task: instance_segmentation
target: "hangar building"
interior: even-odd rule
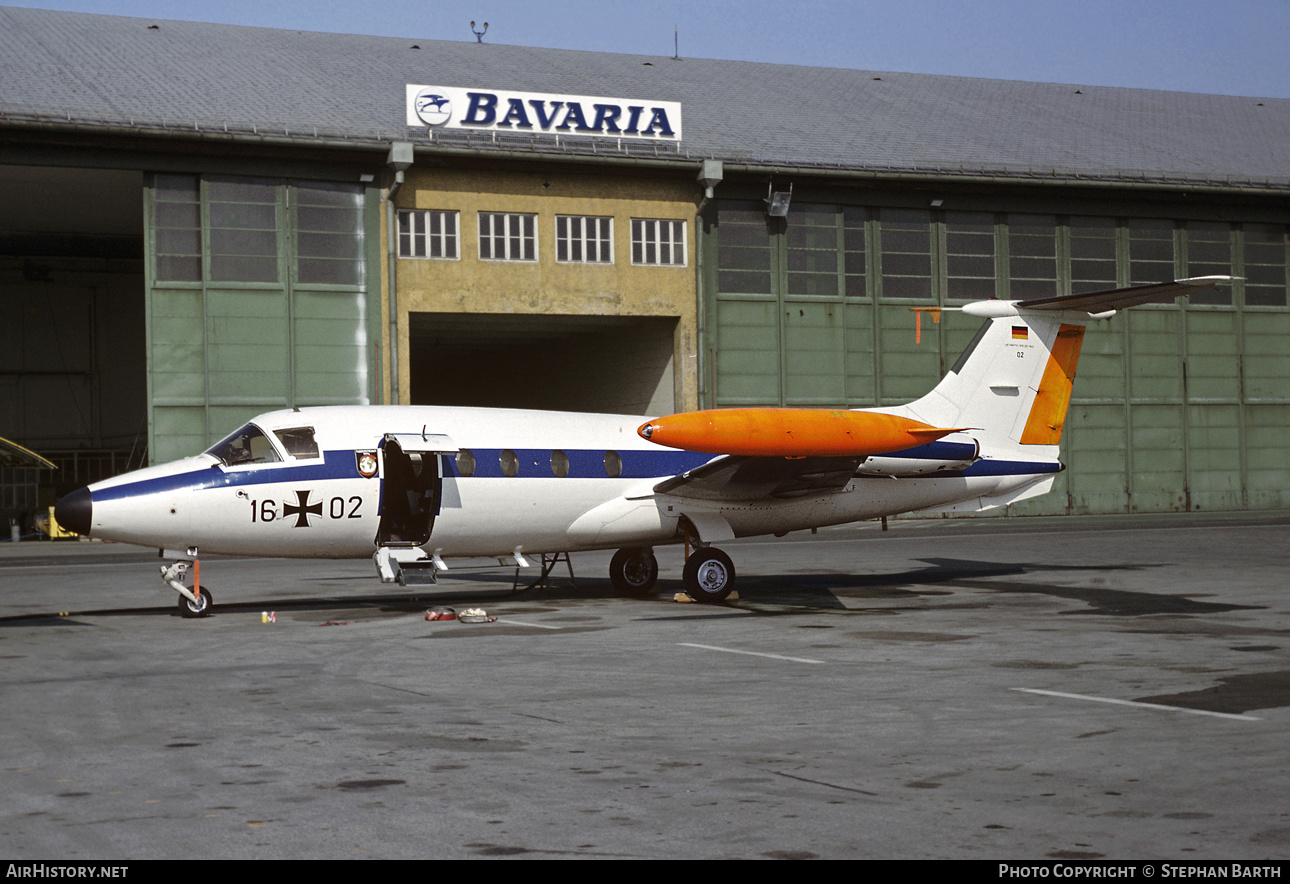
[[[52,458],[61,469],[2,468],[0,516],[27,512],[78,485],[136,465],[197,453],[259,411],[332,403],[468,404],[639,413],[740,405],[859,406],[905,402],[930,388],[972,337],[978,322],[954,313],[910,312],[984,299],[1067,293],[1221,272],[1240,279],[1200,302],[1134,309],[1089,329],[1063,443],[1066,471],[1053,494],[1012,507],[1015,514],[1257,509],[1290,507],[1290,260],[1290,101],[264,29],[0,7],[0,435]]]

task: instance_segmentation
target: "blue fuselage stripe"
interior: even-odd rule
[[[882,454],[881,457],[953,461],[971,460],[977,453],[977,445],[973,443],[934,441],[933,442],[907,449]]]
[[[360,478],[354,450],[330,450],[319,460],[230,468],[214,465],[161,477],[119,484],[92,492],[96,503],[181,490],[197,490],[225,487],[247,487],[277,483]],[[629,450],[617,452],[623,464],[617,479],[644,479],[676,476],[705,464],[719,455],[659,448],[655,450]],[[981,459],[963,470],[935,473],[936,478],[1019,475],[1040,475],[1060,471],[1061,463]],[[569,462],[568,478],[609,479],[605,449],[564,450]],[[554,478],[551,449],[513,449],[519,464],[518,478]],[[959,443],[932,443],[883,456],[950,460],[959,457],[971,457],[973,446]],[[476,464],[472,478],[505,478],[501,465],[501,449],[473,449]],[[461,478],[454,455],[441,455],[445,476]]]
[[[355,478],[359,477],[354,450],[326,451],[321,462],[316,460],[290,463],[277,463],[248,468],[242,467],[226,468],[216,465],[167,476],[122,484],[93,491],[95,502],[120,499],[179,490],[202,490],[212,488],[251,486],[282,482],[300,482],[314,480]]]
[[[642,479],[672,476],[703,465],[718,455],[660,448],[656,451],[648,450],[630,450],[615,452],[621,460],[621,472],[615,477],[626,479]],[[607,463],[610,459],[605,449],[562,449],[569,462],[568,478],[611,478]],[[553,450],[549,449],[510,449],[516,456],[518,463],[517,477],[534,478],[554,478],[555,474],[552,465]],[[502,449],[472,449],[475,460],[474,478],[505,478],[501,465]],[[448,456],[444,458],[446,476],[460,477],[455,457]]]

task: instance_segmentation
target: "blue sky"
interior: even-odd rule
[[[673,55],[674,28],[678,29],[680,55],[861,69],[1290,98],[1290,0],[901,0],[590,0],[416,0],[353,0],[349,2],[145,0],[0,0],[8,5],[281,28],[370,34],[421,39],[472,40],[469,21],[490,22],[486,42],[665,56]]]

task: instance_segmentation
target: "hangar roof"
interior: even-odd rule
[[[0,126],[108,127],[205,137],[251,137],[363,145],[397,140],[487,151],[679,159],[715,158],[737,166],[813,168],[842,174],[988,176],[1020,179],[1189,185],[1281,190],[1290,187],[1290,100],[664,57],[281,30],[0,7]],[[678,145],[628,138],[622,140],[516,135],[480,139],[480,133],[430,132],[404,125],[407,83],[604,96],[682,102],[684,140]]]

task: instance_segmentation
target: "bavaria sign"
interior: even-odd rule
[[[682,136],[680,103],[603,97],[519,92],[407,84],[407,126],[526,133],[564,134],[620,138],[635,137],[679,142]]]

